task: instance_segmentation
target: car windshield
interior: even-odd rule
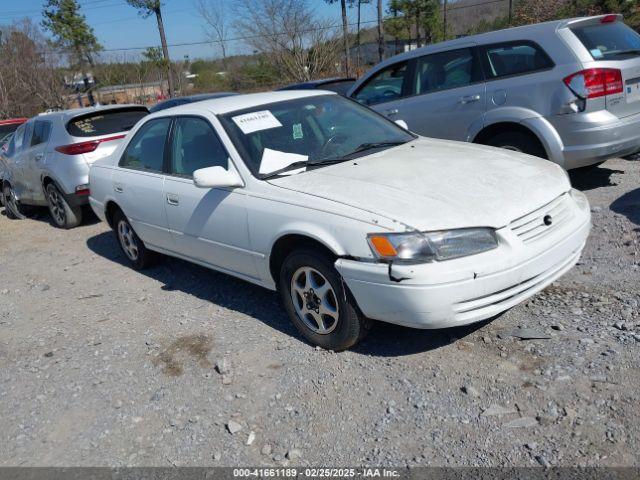
[[[628,56],[636,56],[640,54],[640,35],[623,23],[619,22],[605,23],[572,28],[571,30],[583,44],[590,53],[594,60],[612,59],[613,57]]]
[[[280,173],[292,174],[302,171],[307,167],[344,161],[407,142],[415,138],[412,134],[376,113],[352,101],[336,95],[321,95],[284,101],[232,112],[219,117],[225,129],[254,175],[264,178]]]

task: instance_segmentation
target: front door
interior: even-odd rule
[[[134,230],[147,246],[170,250],[174,249],[173,240],[169,232],[164,205],[164,187],[165,177],[163,170],[166,146],[171,123],[171,118],[159,118],[147,122],[140,128],[126,148],[112,177],[114,197],[128,218]]]
[[[486,107],[486,86],[477,54],[471,47],[426,55],[415,59],[414,74],[411,82],[410,96],[404,100],[401,116],[407,123],[410,130],[420,135],[431,137],[463,141],[469,141],[469,132],[474,130],[474,126],[481,127]]]
[[[203,168],[217,166],[229,169],[234,167],[216,132],[207,119],[195,116],[183,116],[176,119],[172,137],[170,168],[165,181],[164,202],[168,221],[176,246],[176,251],[183,255],[206,263],[223,270],[254,278],[257,276],[253,259],[250,251],[246,205],[246,195],[241,191],[231,188],[199,188],[195,186],[192,179],[194,171]]]

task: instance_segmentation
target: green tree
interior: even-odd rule
[[[441,10],[439,0],[390,0],[388,10],[391,15],[386,22],[387,29],[392,35],[402,38],[410,38],[415,34],[416,45],[419,47],[423,45],[423,38],[425,43],[430,43],[438,41],[442,39],[441,17]]]
[[[166,72],[168,83],[168,91],[169,97],[173,97],[175,92],[170,60],[161,11],[161,0],[126,0],[128,4],[137,9],[140,15],[142,15],[144,19],[155,14],[158,26],[164,59],[166,63]]]
[[[86,64],[93,66],[94,62],[93,55],[102,48],[94,34],[93,29],[87,24],[86,19],[80,12],[80,8],[76,0],[47,0],[43,8],[42,17],[43,15],[42,26],[54,36],[54,44],[59,48],[69,51],[75,63],[84,71]]]

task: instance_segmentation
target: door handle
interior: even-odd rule
[[[178,206],[179,204],[179,199],[178,195],[172,194],[167,194],[166,199],[167,197],[167,202],[169,205]]]
[[[481,97],[478,93],[474,95],[470,95],[461,97],[460,99],[460,103],[465,104],[480,101]]]
[[[399,111],[398,109],[390,109],[385,111],[385,115],[389,116],[396,115],[400,112]]]
[[[118,184],[114,184],[113,187],[114,191],[117,193],[122,193],[123,191],[124,190],[122,185]]]
[[[35,155],[35,161],[38,162],[43,159],[43,154],[41,153]]]

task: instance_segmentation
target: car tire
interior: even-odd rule
[[[527,154],[547,159],[547,155],[543,147],[537,139],[531,135],[523,132],[513,131],[500,133],[492,137],[487,141],[487,145]]]
[[[25,211],[24,207],[20,205],[20,203],[17,199],[10,183],[5,183],[2,187],[2,196],[6,214],[9,219],[17,219],[21,220],[26,218]]]
[[[114,215],[112,223],[117,242],[125,256],[134,270],[142,270],[152,265],[155,261],[157,257],[156,253],[148,249],[132,228],[128,220],[121,210],[117,210]]]
[[[345,285],[329,257],[309,249],[300,249],[293,252],[286,257],[280,269],[279,288],[285,309],[296,328],[309,342],[328,350],[339,351],[347,349],[357,344],[369,331],[371,323],[360,311],[353,297]]]
[[[80,206],[73,207],[69,205],[65,197],[60,191],[54,183],[49,183],[45,189],[48,207],[54,224],[57,228],[69,229],[77,227],[82,222],[82,210]]]

